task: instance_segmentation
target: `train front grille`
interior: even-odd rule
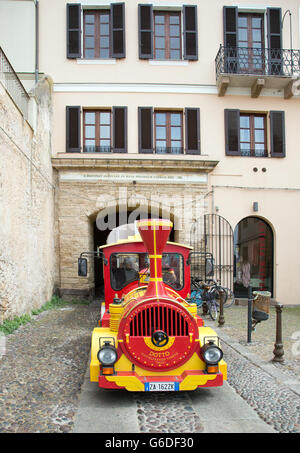
[[[145,307],[139,311],[135,312],[130,322],[130,337],[144,336],[151,336],[154,331],[161,330],[167,333],[168,336],[189,336],[189,327],[186,315],[179,310],[173,307],[159,304],[151,307]]]

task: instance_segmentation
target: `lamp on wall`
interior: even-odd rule
[[[290,47],[291,53],[293,48],[292,45],[292,22],[291,18],[292,14],[290,10],[288,10],[290,9],[286,10],[283,16],[281,23],[281,30],[283,27],[284,20],[285,18],[287,13],[289,13],[290,23]],[[291,54],[291,59],[292,57],[292,52]]]

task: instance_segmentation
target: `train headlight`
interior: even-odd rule
[[[98,352],[97,356],[100,363],[104,366],[112,366],[117,360],[117,352],[115,348],[113,346],[109,345],[105,345],[105,346],[101,348]]]
[[[208,343],[203,346],[202,350],[202,354],[203,358],[207,365],[217,365],[222,358],[223,357],[223,353],[221,349],[213,343]]]

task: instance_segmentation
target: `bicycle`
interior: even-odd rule
[[[211,279],[206,281],[208,282],[207,283],[211,282],[212,283],[211,290],[215,292],[215,297],[217,306],[219,309],[221,293],[223,293],[224,296],[223,305],[224,308],[228,308],[232,306],[235,302],[235,297],[233,292],[230,288],[224,287],[220,285],[215,281]],[[192,291],[200,291],[199,288],[199,283],[203,281],[201,279],[197,277],[193,277],[191,280],[191,285]],[[200,297],[197,293],[195,297],[197,298],[197,297],[201,299],[201,294],[200,292]]]
[[[201,307],[205,302],[208,309],[210,316],[212,320],[216,320],[218,311],[218,305],[216,301],[217,297],[219,297],[220,293],[220,287],[214,280],[209,280],[209,282],[214,282],[211,284],[206,283],[197,278],[192,279],[192,284],[191,301],[197,305],[197,307]]]

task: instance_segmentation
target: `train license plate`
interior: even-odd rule
[[[145,391],[179,391],[179,382],[148,382],[146,383],[145,384]]]

